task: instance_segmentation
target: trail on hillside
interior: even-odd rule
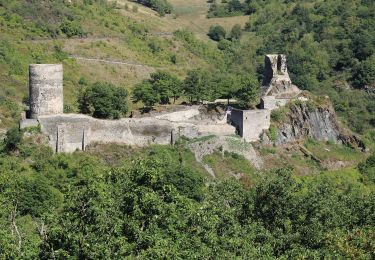
[[[147,65],[141,64],[131,61],[126,61],[112,60],[95,58],[78,56],[76,55],[69,55],[69,58],[86,61],[92,62],[96,62],[112,64],[117,65],[123,65],[135,67],[142,67],[152,69],[154,70],[156,68]],[[162,67],[159,68],[162,69]]]

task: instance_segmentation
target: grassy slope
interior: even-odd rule
[[[198,37],[214,47],[214,43],[208,40],[206,33],[211,24],[221,24],[225,27],[229,28],[236,23],[244,24],[248,17],[242,17],[215,19],[207,19],[205,15],[208,7],[204,0],[195,0],[191,3],[179,0],[171,1],[175,8],[175,13],[164,17],[159,17],[156,13],[149,9],[131,2],[122,0],[117,2],[117,8],[112,12],[103,11],[99,4],[95,4],[87,10],[81,10],[80,15],[85,18],[80,22],[88,38],[66,38],[52,39],[43,33],[36,30],[31,22],[16,15],[10,19],[1,19],[0,39],[11,44],[13,60],[17,60],[18,72],[12,74],[12,64],[6,61],[0,63],[0,80],[2,84],[0,95],[15,104],[10,105],[2,103],[0,109],[2,124],[0,128],[4,128],[16,122],[19,115],[21,102],[28,94],[27,82],[28,78],[27,66],[31,63],[59,63],[54,49],[58,44],[68,56],[77,56],[84,59],[64,59],[64,92],[65,104],[76,110],[76,98],[80,88],[79,79],[83,76],[88,82],[103,81],[108,81],[119,85],[131,90],[134,85],[144,79],[157,69],[167,70],[181,77],[185,76],[188,70],[199,67],[212,67],[211,63],[186,48],[182,42],[169,34],[178,29],[187,28],[195,33]],[[171,62],[171,55],[177,55],[177,65]],[[156,45],[159,50],[153,51],[149,45]],[[131,5],[137,5],[138,11],[134,12]],[[89,59],[101,59],[109,62],[101,62]],[[0,6],[0,11],[6,13],[5,9]],[[72,9],[76,7],[66,4]],[[125,64],[115,63],[119,61]],[[129,8],[125,8],[126,3]]]

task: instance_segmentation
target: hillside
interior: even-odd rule
[[[235,0],[225,1],[188,0],[0,0],[0,259],[7,259],[233,259],[375,259],[375,2],[363,0],[288,0]],[[19,124],[22,112],[29,106],[28,64],[63,63],[63,82],[64,114],[35,120],[38,124],[20,130]],[[264,54],[286,53],[289,74],[293,83],[302,90],[284,106],[273,110],[262,109],[259,103],[265,70]],[[228,124],[228,111],[243,109],[267,112],[268,127],[256,129],[258,140],[249,142],[239,136],[238,126]],[[278,66],[282,55],[273,55]],[[278,67],[276,76],[283,76]],[[217,98],[227,102],[214,103]]]

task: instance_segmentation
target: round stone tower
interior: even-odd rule
[[[42,115],[60,114],[63,113],[63,68],[62,64],[31,64],[29,67],[29,90],[30,114],[30,118],[35,119]]]

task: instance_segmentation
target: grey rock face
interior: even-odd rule
[[[276,143],[281,144],[294,141],[299,139],[303,137],[310,137],[319,140],[332,141],[337,143],[341,142],[339,137],[340,135],[339,129],[334,113],[328,109],[319,108],[314,111],[309,111],[305,105],[293,105],[291,108],[291,112],[289,116],[289,122],[284,124],[279,128],[278,135]]]
[[[276,143],[278,145],[296,141],[307,136],[320,141],[331,141],[337,143],[344,144],[356,148],[365,149],[363,142],[357,137],[341,128],[338,123],[334,110],[330,107],[326,108],[317,108],[311,112],[305,104],[301,104],[297,105],[292,105],[288,121],[279,127]]]

